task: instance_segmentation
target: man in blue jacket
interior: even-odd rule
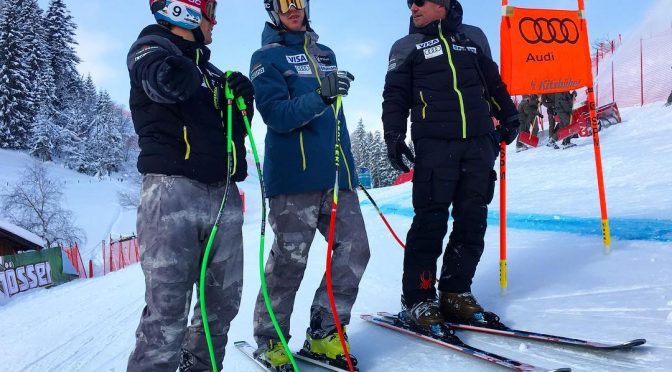
[[[345,71],[338,71],[335,54],[326,46],[317,43],[317,36],[308,24],[308,0],[264,0],[265,6],[273,22],[266,24],[262,37],[262,48],[251,57],[251,77],[255,90],[258,110],[268,127],[265,146],[264,179],[269,201],[269,220],[276,237],[265,270],[267,286],[273,309],[284,335],[289,338],[290,319],[296,294],[306,268],[308,253],[316,231],[327,237],[336,171],[334,156],[336,125],[340,125],[340,150],[339,197],[334,250],[332,258],[333,288],[338,313],[343,324],[349,324],[351,309],[358,293],[358,286],[370,256],[368,241],[356,191],[358,185],[345,118],[342,109],[338,112],[335,104],[337,96],[345,96],[354,77]],[[344,364],[344,356],[329,303],[324,277],[316,292],[310,311],[310,326],[306,333],[306,350]],[[259,347],[257,354],[260,359],[277,370],[292,370],[269,316],[263,297],[259,292],[254,315],[254,334]]]
[[[479,324],[492,317],[478,303],[471,292],[472,280],[484,248],[484,237],[487,226],[487,206],[492,201],[497,175],[493,168],[499,152],[499,140],[509,144],[517,138],[519,123],[517,111],[491,57],[489,44],[481,29],[462,23],[463,10],[458,0],[406,0],[412,16],[410,33],[392,45],[385,85],[382,117],[390,162],[398,169],[408,171],[402,156],[414,159],[405,143],[409,110],[411,115],[411,134],[415,149],[415,166],[412,198],[415,215],[407,237],[404,259],[402,315],[417,326],[432,328],[446,320]],[[443,242],[447,229],[450,206],[452,207],[453,227],[444,253]],[[443,266],[437,278],[437,260],[443,252]],[[438,278],[441,303],[437,302],[435,284]],[[496,132],[491,116],[496,117],[501,123]]]

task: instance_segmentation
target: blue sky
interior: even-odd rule
[[[362,118],[369,129],[383,129],[380,121],[382,93],[389,49],[396,40],[408,33],[409,13],[405,0],[312,0],[311,5],[311,18],[313,27],[320,36],[320,41],[333,49],[336,53],[340,68],[351,72],[357,77],[344,103],[351,130],[358,119]],[[127,50],[143,27],[153,22],[147,0],[121,0],[113,1],[91,0],[65,0],[79,27],[77,38],[79,43],[78,52],[83,61],[79,68],[82,74],[91,74],[98,87],[108,90],[114,100],[128,107],[129,85],[125,62]],[[220,0],[218,7],[218,24],[214,30],[213,62],[222,69],[239,70],[247,74],[249,69],[249,58],[260,45],[260,37],[264,22],[268,20],[262,0]],[[647,10],[656,0],[586,0],[589,31],[591,40],[605,36],[616,37],[627,32],[638,25]],[[460,0],[465,10],[464,22],[481,27],[489,38],[495,59],[499,60],[499,24],[501,16],[501,0]],[[577,9],[577,0],[510,0],[511,6]],[[45,10],[49,0],[40,0],[41,5]]]

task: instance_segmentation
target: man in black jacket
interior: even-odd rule
[[[176,371],[204,371],[212,369],[198,302],[190,325],[187,329],[187,321],[194,283],[198,282],[205,247],[224,195],[227,174],[236,182],[244,180],[247,174],[244,139],[246,133],[240,112],[236,110],[233,122],[233,148],[232,171],[227,171],[227,114],[224,87],[227,81],[236,97],[243,97],[252,108],[253,88],[249,80],[238,71],[227,76],[209,62],[210,52],[206,45],[212,41],[216,2],[212,0],[152,0],[151,9],[158,23],[145,28],[130,49],[127,62],[131,81],[130,106],[141,152],[138,159],[138,169],[143,175],[142,193],[137,222],[141,262],[146,282],[145,305],[136,334],[136,346],[128,361],[128,371]],[[217,365],[222,365],[230,322],[238,312],[242,289],[243,273],[242,213],[240,196],[234,182],[230,189],[218,234],[212,245],[206,281],[207,310]]]
[[[492,201],[497,174],[493,169],[499,150],[499,140],[509,144],[516,139],[519,124],[517,111],[491,57],[489,45],[484,34],[479,28],[462,23],[462,8],[457,0],[407,0],[413,17],[410,34],[396,42],[391,50],[383,97],[383,122],[389,158],[395,168],[408,172],[402,156],[414,161],[413,156],[405,143],[409,109],[411,113],[411,134],[416,153],[413,191],[414,219],[408,235],[404,259],[402,313],[416,325],[430,328],[446,320],[462,322],[479,322],[488,316],[471,294],[472,279],[484,248],[488,204]],[[436,261],[443,251],[442,242],[447,230],[448,212],[451,205],[454,221],[439,280],[440,306],[436,298]],[[502,123],[495,131],[492,115]]]

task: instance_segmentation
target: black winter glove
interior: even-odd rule
[[[356,78],[352,74],[346,71],[335,71],[321,79],[321,85],[317,92],[327,104],[332,104],[337,96],[347,96],[350,87],[350,83]]]
[[[539,112],[538,114],[537,112],[537,116],[542,119],[544,118],[544,115],[543,114]]]
[[[511,144],[516,138],[518,136],[520,123],[519,121],[519,117],[517,114],[508,118],[498,126],[496,131],[499,137],[498,142],[504,141],[507,145]]]
[[[180,101],[184,101],[190,98],[202,84],[202,77],[195,63],[191,60],[182,56],[171,56],[166,58],[162,65],[159,67],[157,75],[157,83],[162,90],[169,95]]]
[[[385,138],[389,162],[395,170],[406,173],[410,171],[408,167],[404,162],[403,157],[405,156],[411,163],[415,163],[415,157],[404,141],[405,136],[400,133],[386,133]]]
[[[246,103],[249,107],[252,103],[254,98],[254,88],[250,80],[244,75],[240,72],[235,71],[231,73],[226,80],[235,97],[243,97]]]

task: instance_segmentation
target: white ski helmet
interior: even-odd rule
[[[159,24],[168,24],[189,30],[193,30],[199,27],[202,19],[205,18],[210,21],[213,25],[216,24],[215,13],[217,4],[216,0],[150,0],[150,8],[155,18]]]
[[[265,8],[269,15],[271,19],[273,24],[277,27],[284,27],[281,22],[280,17],[280,13],[286,13],[292,7],[299,9],[305,9],[305,24],[308,25],[309,23],[309,0],[264,0]]]

